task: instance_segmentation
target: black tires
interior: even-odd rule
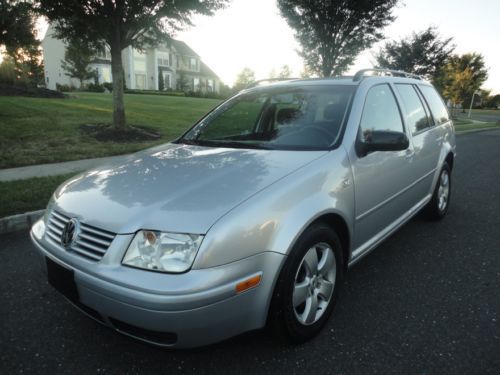
[[[423,212],[424,217],[430,220],[439,220],[443,218],[447,213],[450,201],[451,193],[451,171],[449,165],[445,162],[442,167],[431,201],[424,207]]]
[[[269,323],[274,332],[287,341],[295,343],[302,343],[315,336],[321,329],[327,321],[332,312],[336,302],[343,274],[342,244],[335,231],[327,225],[320,223],[311,226],[302,234],[294,246],[280,274],[272,299],[269,316]]]

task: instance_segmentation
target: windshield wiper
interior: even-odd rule
[[[202,140],[180,139],[179,143],[190,145],[213,147],[239,148],[256,149],[272,149],[270,146],[264,145],[260,143],[248,143],[235,141],[213,140]]]

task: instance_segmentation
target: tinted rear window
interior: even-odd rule
[[[437,124],[441,124],[449,121],[449,115],[446,107],[445,106],[443,101],[439,95],[433,87],[429,86],[419,86],[419,90],[420,89],[429,106],[433,116]]]
[[[424,107],[415,89],[412,85],[406,84],[395,84],[396,88],[400,95],[402,99],[405,112],[406,120],[409,127],[413,134],[417,133],[429,127],[430,126],[427,115],[425,111]]]

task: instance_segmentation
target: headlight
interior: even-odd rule
[[[122,264],[134,267],[157,271],[179,273],[188,270],[191,266],[200,245],[203,239],[203,235],[170,233],[144,230],[140,230],[134,237],[123,259]]]

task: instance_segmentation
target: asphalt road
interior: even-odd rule
[[[452,204],[447,217],[439,223],[431,223],[415,218],[348,273],[334,314],[322,333],[315,340],[300,346],[289,346],[278,343],[263,332],[247,334],[225,342],[201,349],[186,351],[172,351],[155,348],[120,335],[82,315],[49,287],[39,270],[26,233],[0,236],[0,373],[99,373],[123,374],[128,373],[205,373],[228,374],[234,373],[311,374],[339,373],[343,374],[396,373],[403,374],[500,374],[500,130],[458,136],[459,155],[453,174]]]

